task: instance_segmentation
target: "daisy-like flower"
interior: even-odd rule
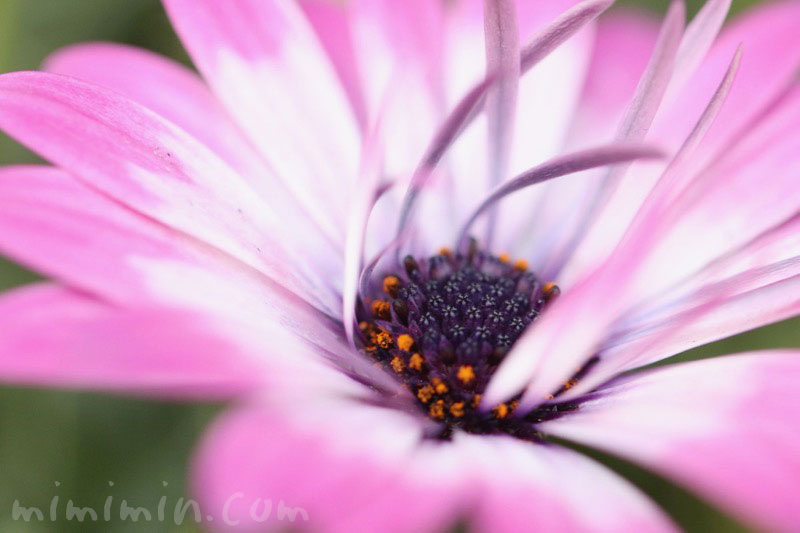
[[[717,37],[730,1],[710,0],[686,26],[683,3],[674,1],[660,26],[647,16],[619,11],[599,17],[611,0],[557,1],[304,0],[165,0],[166,10],[203,78],[149,52],[112,44],[81,44],[54,54],[41,71],[0,75],[0,128],[54,164],[0,169],[0,250],[54,280],[10,291],[0,299],[0,376],[8,382],[88,388],[184,399],[230,399],[237,404],[210,429],[192,466],[194,488],[212,528],[306,527],[317,531],[438,531],[462,521],[479,531],[671,530],[674,526],[655,504],[607,468],[559,443],[570,441],[606,450],[666,476],[757,528],[786,531],[800,527],[800,436],[800,358],[793,352],[752,353],[641,370],[642,366],[700,344],[797,314],[800,303],[799,227],[800,97],[795,70],[800,62],[798,2],[769,4],[734,22]]]

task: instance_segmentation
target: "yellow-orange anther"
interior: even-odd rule
[[[440,420],[444,418],[445,413],[444,406],[444,400],[438,400],[432,404],[429,410],[429,414],[432,418]]]
[[[379,332],[375,337],[375,344],[383,349],[389,349],[392,344],[392,339],[390,335],[386,332]]]
[[[472,409],[473,408],[477,408],[480,404],[482,398],[481,394],[475,394],[473,397],[471,404]]]
[[[451,405],[450,410],[451,415],[457,418],[463,417],[465,413],[464,406],[464,402],[456,402]]]
[[[442,395],[448,393],[449,389],[445,383],[439,378],[435,378],[431,380],[432,384],[436,393]]]
[[[528,270],[528,265],[527,261],[520,259],[514,262],[514,270],[521,272]]]
[[[390,306],[389,302],[381,300],[377,300],[372,303],[370,309],[373,315],[381,319],[386,320],[391,320],[391,313]]]
[[[459,381],[465,385],[467,385],[474,381],[476,377],[473,367],[469,365],[463,365],[459,367],[456,377]]]
[[[552,299],[560,294],[560,289],[555,282],[548,282],[543,288],[543,293],[546,299]]]
[[[398,337],[397,341],[397,345],[399,349],[405,352],[410,352],[412,347],[414,343],[414,340],[412,336],[407,334],[403,334]]]
[[[510,263],[511,259],[510,255],[508,253],[504,252],[498,255],[498,259],[501,263],[506,264]]]
[[[503,419],[508,416],[509,412],[508,406],[504,403],[497,406],[492,410],[496,418]]]
[[[392,297],[396,297],[398,291],[400,287],[400,282],[398,278],[394,276],[386,276],[383,281],[383,290]]]
[[[405,368],[405,364],[403,360],[400,356],[396,356],[391,360],[390,364],[393,370],[397,373],[402,373]]]
[[[422,403],[426,403],[430,401],[434,394],[434,388],[430,385],[426,385],[419,388],[417,392],[417,397]]]
[[[419,353],[415,353],[410,357],[408,365],[410,369],[417,371],[421,371],[424,363],[424,359]]]

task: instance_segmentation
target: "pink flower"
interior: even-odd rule
[[[800,307],[799,189],[800,95],[798,84],[800,6],[796,1],[770,4],[734,22],[716,38],[730,1],[710,0],[685,28],[683,4],[674,2],[659,29],[647,16],[617,11],[592,22],[611,1],[435,2],[430,0],[274,1],[165,0],[168,14],[204,79],[149,52],[112,44],[85,44],[62,50],[48,60],[44,71],[0,75],[0,127],[55,165],[6,167],[0,171],[0,251],[54,279],[9,292],[0,299],[0,374],[6,382],[99,389],[182,399],[231,399],[237,405],[211,428],[193,464],[194,486],[214,528],[301,525],[324,531],[437,531],[463,518],[480,530],[671,530],[674,526],[651,501],[604,466],[554,442],[551,436],[593,446],[632,460],[683,485],[749,524],[774,531],[800,528],[800,436],[800,358],[789,352],[752,353],[625,373],[703,343],[795,315]]]

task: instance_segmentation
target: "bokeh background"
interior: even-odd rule
[[[115,510],[123,498],[133,505],[155,510],[162,496],[167,498],[167,517],[180,497],[186,497],[185,473],[194,443],[221,405],[184,405],[70,391],[39,390],[0,386],[0,532],[56,531],[200,531],[190,522],[177,527],[171,519],[162,523],[121,521],[89,523],[65,522],[63,510],[67,500],[101,510],[108,496],[113,496]],[[188,64],[188,59],[171,29],[158,0],[0,0],[0,72],[36,69],[51,51],[71,43],[93,40],[125,42],[154,50]],[[589,451],[594,456],[615,468],[656,498],[684,528],[693,531],[736,531],[742,528],[724,515],[684,491],[624,462]],[[686,359],[767,347],[800,346],[800,321],[789,321],[711,345],[679,356]],[[13,521],[11,512],[14,499],[26,506],[37,506],[46,512],[55,497],[59,497],[59,522]],[[35,275],[0,257],[0,291],[36,279]],[[35,162],[39,159],[0,133],[0,164]],[[621,0],[618,6],[663,12],[669,0]],[[733,15],[755,4],[760,0],[733,0]],[[702,0],[687,0],[690,15],[700,7]]]

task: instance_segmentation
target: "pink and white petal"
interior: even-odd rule
[[[291,400],[246,407],[223,416],[205,439],[195,460],[193,484],[205,507],[213,510],[216,523],[221,515],[231,521],[242,520],[233,530],[279,529],[289,525],[286,517],[281,521],[280,506],[304,509],[308,528],[329,531],[377,530],[386,531],[442,531],[463,519],[480,531],[544,530],[556,525],[569,530],[615,531],[629,523],[653,531],[674,530],[668,520],[640,493],[602,467],[570,451],[507,439],[457,434],[451,442],[422,439],[422,421],[400,412],[336,399],[313,403]],[[265,524],[252,523],[251,508],[261,510],[265,499],[272,501],[272,514]]]
[[[224,317],[258,328],[268,323],[276,323],[310,342],[336,353],[346,349],[340,333],[327,325],[328,319],[300,299],[264,276],[195,239],[136,213],[80,182],[62,170],[41,166],[19,166],[0,169],[0,250],[8,256],[34,269],[82,291],[122,306],[174,306]]]
[[[268,160],[278,175],[330,233],[343,238],[342,213],[346,212],[347,200],[357,173],[360,139],[357,121],[333,65],[299,6],[294,0],[218,2],[214,0],[164,0],[171,21],[194,62],[219,99]]]
[[[473,489],[468,485],[458,483],[461,477],[456,468],[456,456],[446,457],[435,441],[422,442],[423,424],[414,417],[399,411],[360,404],[307,391],[306,398],[286,398],[247,407],[223,415],[206,437],[195,458],[192,484],[203,508],[210,510],[221,530],[281,530],[292,524],[280,511],[281,507],[299,508],[296,525],[310,529],[338,532],[361,530],[404,531],[444,530],[459,516]],[[253,518],[252,509],[262,510],[265,501],[271,502],[273,513],[261,522]]]
[[[114,43],[84,43],[61,49],[45,60],[44,71],[71,76],[115,90],[148,108],[180,127],[222,157],[255,185],[258,179],[267,180],[270,176],[224,109],[201,79],[189,69],[173,61],[146,50]]]
[[[714,92],[738,46],[743,45],[743,56],[737,76],[727,100],[686,172],[697,173],[713,158],[728,151],[727,143],[750,128],[753,120],[774,97],[783,90],[800,63],[800,52],[794,44],[795,28],[800,20],[800,11],[796,2],[778,2],[764,5],[743,15],[722,33],[708,55],[689,79],[681,91],[671,91],[678,96],[671,102],[665,102],[656,117],[649,139],[670,150],[677,149],[691,130]],[[565,274],[566,281],[577,279],[607,254],[622,235],[659,176],[662,167],[655,165],[635,165],[628,174],[608,208],[593,227]]]
[[[652,320],[657,326],[644,327],[644,333],[623,339],[607,355],[629,361],[622,369],[651,363],[695,347],[796,316],[800,313],[800,275],[795,275],[734,295],[713,306],[708,310],[694,315],[691,309],[671,313]]]
[[[335,295],[331,293],[330,274],[339,272],[338,255],[317,231],[304,225],[301,216],[292,221],[292,232],[287,234],[280,207],[271,208],[215,154],[172,124],[138,104],[110,90],[64,76],[33,72],[3,74],[0,78],[0,128],[48,159],[131,208],[222,250],[332,313],[339,313]]]
[[[792,531],[800,522],[800,463],[797,458],[800,445],[794,426],[800,415],[800,391],[796,386],[800,373],[800,353],[793,351],[751,353],[680,364],[635,375],[604,390],[574,413],[541,425],[543,431],[602,449],[635,461],[678,482],[755,527],[772,531]]]
[[[461,452],[479,473],[480,494],[471,517],[477,531],[509,532],[528,531],[591,531],[595,532],[636,531],[676,531],[675,526],[655,504],[626,481],[594,461],[578,453],[556,445],[538,445],[507,437],[493,437],[468,435],[456,440],[455,444],[465,449]]]
[[[361,76],[356,59],[356,51],[350,19],[350,4],[343,2],[332,2],[317,0],[297,0],[300,6],[328,55],[346,92],[362,130],[368,126],[368,114]]]
[[[600,351],[600,358],[592,367],[590,372],[575,385],[560,396],[559,400],[566,401],[583,395],[622,372],[654,362],[697,346],[798,315],[800,311],[800,256],[773,264],[750,270],[708,286],[695,293],[682,295],[641,310],[632,316],[622,320]]]
[[[265,361],[252,357],[219,330],[212,317],[183,310],[156,307],[122,308],[109,305],[80,292],[54,284],[42,283],[13,290],[0,297],[0,319],[4,325],[0,333],[0,377],[7,383],[114,391],[162,397],[202,400],[216,400],[250,393],[265,385]]]

